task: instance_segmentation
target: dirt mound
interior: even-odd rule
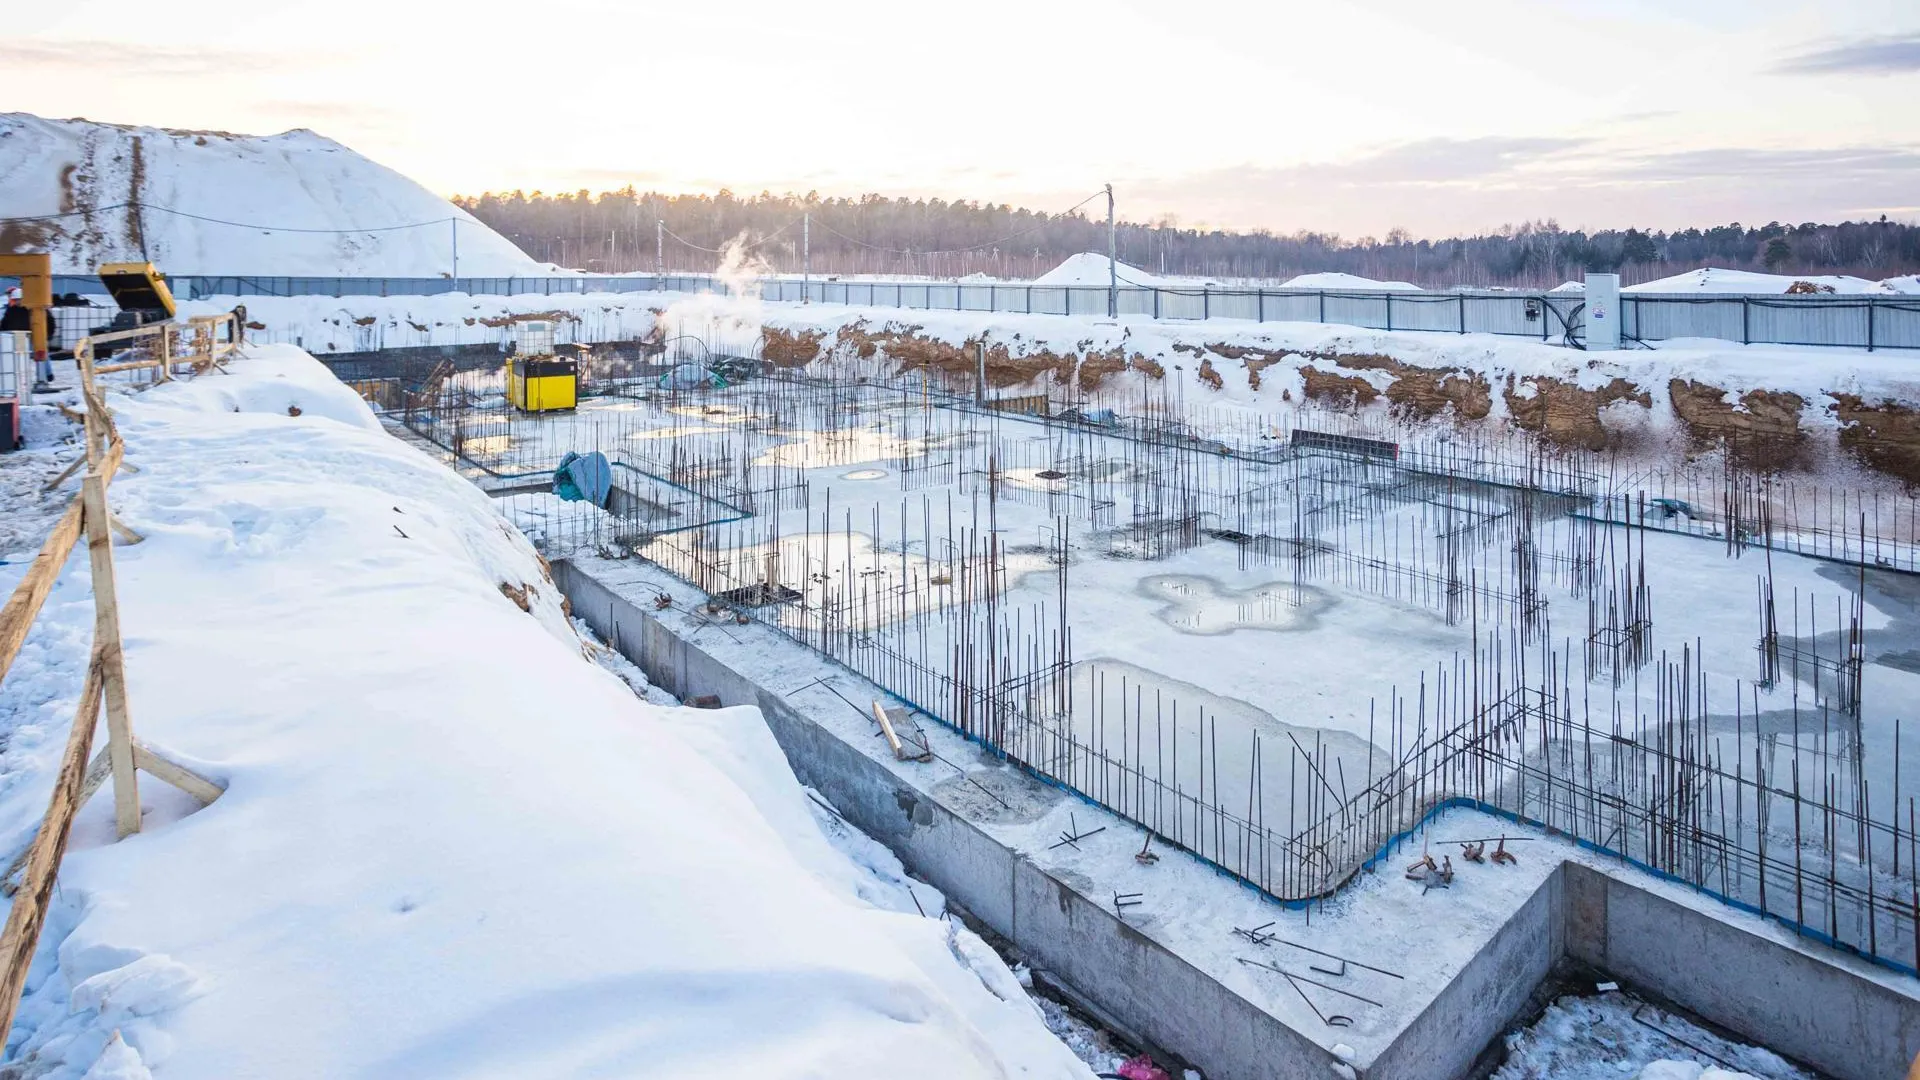
[[[1783,391],[1751,390],[1729,403],[1727,390],[1689,380],[1674,379],[1669,382],[1669,393],[1674,413],[1697,445],[1724,445],[1728,453],[1747,467],[1769,472],[1787,469],[1800,463],[1806,451],[1807,436],[1799,421],[1807,400],[1796,394]]]
[[[1358,376],[1350,376],[1321,371],[1312,364],[1301,368],[1305,395],[1307,399],[1346,408],[1355,408],[1367,405],[1378,399],[1380,392],[1367,380]]]
[[[1833,392],[1832,412],[1844,425],[1838,435],[1839,446],[1864,466],[1896,477],[1911,489],[1920,489],[1920,410],[1890,401],[1869,405],[1856,395]]]
[[[541,312],[530,312],[507,314],[494,317],[484,317],[479,320],[482,325],[494,328],[506,327],[517,323],[535,321],[568,322],[579,322],[579,317],[572,312],[556,310]]]
[[[777,367],[788,368],[801,367],[819,358],[825,336],[825,331],[788,331],[769,326],[762,329],[762,358]]]
[[[1553,377],[1531,377],[1520,381],[1509,375],[1503,398],[1515,426],[1534,433],[1559,446],[1592,450],[1605,449],[1618,438],[1601,423],[1600,411],[1617,401],[1630,401],[1648,409],[1652,408],[1651,394],[1623,378],[1615,378],[1603,387],[1592,390]]]
[[[916,370],[936,372],[950,386],[971,386],[975,377],[980,338],[968,338],[958,344],[926,336],[919,325],[890,323],[876,327],[862,319],[839,328],[829,346],[820,332],[763,329],[763,356],[781,366],[799,366],[828,354],[868,360],[884,356],[902,373]],[[1164,367],[1151,359],[1119,347],[1106,350],[1093,349],[1090,342],[1081,342],[1078,350],[1027,349],[1017,340],[987,343],[985,361],[988,387],[995,389],[1016,388],[1044,378],[1059,386],[1075,385],[1085,392],[1095,390],[1107,377],[1130,369],[1157,379],[1165,377]]]

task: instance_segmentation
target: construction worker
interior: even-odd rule
[[[0,317],[0,333],[11,332],[32,332],[32,311],[25,306],[23,292],[20,286],[12,286],[6,290],[6,307]],[[42,351],[37,356],[35,379],[37,386],[49,386],[53,380],[52,364],[46,352]]]

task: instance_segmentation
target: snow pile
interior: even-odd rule
[[[1382,291],[1421,291],[1419,286],[1403,281],[1381,281],[1339,272],[1320,272],[1299,275],[1283,283],[1282,288],[1330,290]]]
[[[0,252],[50,250],[56,273],[90,274],[106,261],[151,261],[169,274],[441,277],[452,273],[456,228],[460,276],[526,276],[553,273],[476,219],[406,177],[304,128],[268,137],[179,131],[0,113],[0,218],[53,215],[132,202],[144,205],[0,227]]]
[[[1109,259],[1105,254],[1081,253],[1069,257],[1052,270],[1034,280],[1032,284],[1038,286],[1071,287],[1109,287],[1111,275],[1116,275],[1121,287],[1176,287],[1171,283],[1125,263]]]
[[[1652,293],[1696,293],[1761,295],[1790,293],[1798,284],[1801,292],[1812,290],[1822,293],[1853,294],[1886,294],[1896,291],[1886,283],[1842,275],[1779,275],[1719,268],[1702,268],[1678,275],[1626,287],[1621,291]]]
[[[221,375],[113,400],[133,465],[112,487],[117,510],[147,541],[116,550],[135,730],[228,786],[206,809],[144,776],[145,832],[111,843],[111,799],[102,792],[81,813],[9,1050],[32,1076],[396,1076],[517,1075],[1087,1077],[998,959],[875,852],[826,840],[755,710],[663,710],[590,662],[534,552],[475,488],[385,433],[353,395],[298,349],[264,346]],[[81,677],[93,614],[84,559],[73,559],[0,694],[0,841],[17,850],[42,812]],[[1,567],[8,588],[23,567]]]
[[[1880,283],[1891,293],[1903,295],[1920,295],[1920,274],[1915,274],[1886,279]]]

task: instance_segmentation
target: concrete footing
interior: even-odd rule
[[[929,783],[792,702],[793,686],[766,684],[805,666],[782,657],[811,653],[770,631],[719,659],[652,606],[654,595],[677,592],[675,608],[691,607],[696,596],[651,567],[558,561],[553,575],[577,615],[661,687],[684,699],[709,695],[724,705],[757,705],[800,780],[818,790],[854,824],[893,850],[905,864],[1124,1026],[1192,1063],[1213,1080],[1355,1075],[1386,1080],[1446,1080],[1467,1074],[1482,1051],[1523,1016],[1532,994],[1560,959],[1571,957],[1840,1080],[1882,1080],[1900,1076],[1920,1049],[1920,982],[1872,968],[1628,869],[1563,858],[1464,963],[1438,986],[1411,988],[1427,998],[1383,1030],[1345,1035],[1360,1049],[1336,1055],[1337,1031],[1307,1034],[1232,982],[1215,955],[1202,958],[1117,915],[1092,882],[1050,867],[996,837],[952,784]],[[1008,803],[1047,809],[1074,797],[1017,772],[1000,770]],[[1246,890],[1222,878],[1206,883],[1242,904]]]

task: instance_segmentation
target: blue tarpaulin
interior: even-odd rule
[[[596,451],[584,455],[568,452],[554,472],[554,493],[565,501],[587,501],[598,507],[605,507],[612,487],[610,465],[604,455]]]

